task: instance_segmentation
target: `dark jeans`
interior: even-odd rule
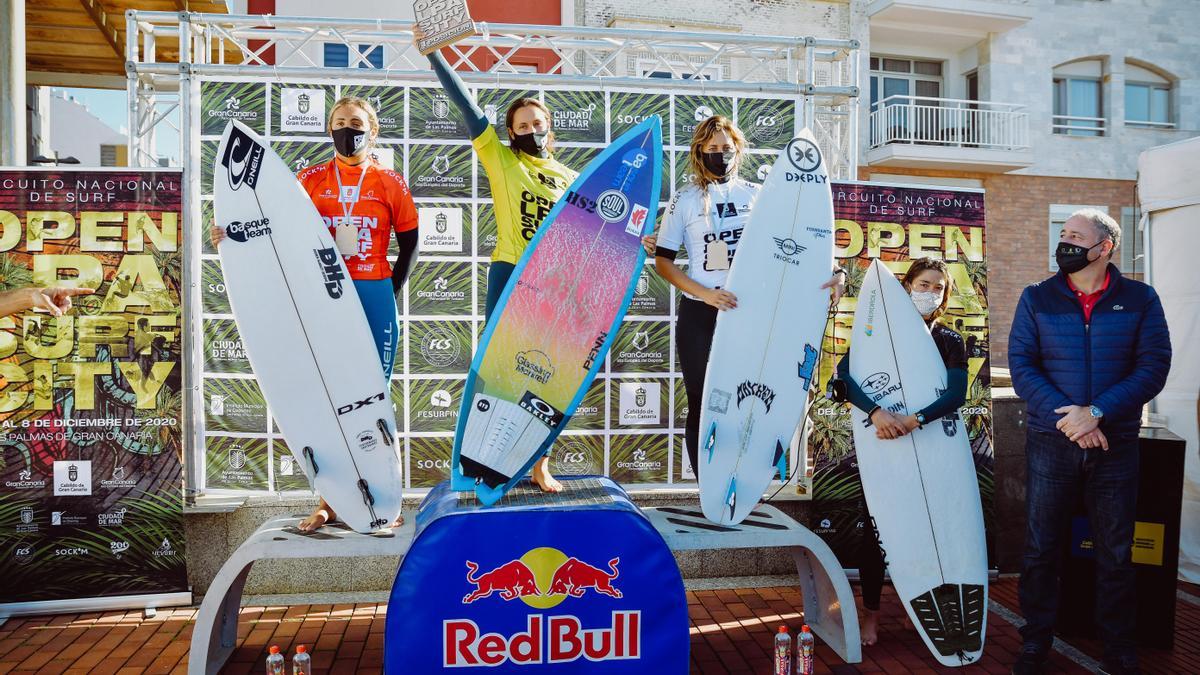
[[[1020,630],[1025,645],[1045,653],[1051,645],[1059,601],[1060,565],[1069,540],[1072,513],[1081,493],[1092,530],[1096,569],[1096,623],[1106,659],[1127,662],[1135,661],[1135,573],[1131,559],[1139,469],[1139,454],[1137,437],[1121,440],[1109,439],[1110,450],[1082,449],[1061,433],[1027,431],[1027,536],[1019,588],[1020,608],[1027,622]]]

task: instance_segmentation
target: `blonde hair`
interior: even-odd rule
[[[709,201],[707,188],[710,184],[719,182],[724,177],[717,176],[707,169],[703,161],[703,147],[718,131],[725,131],[734,142],[736,155],[738,164],[747,146],[747,142],[744,135],[732,120],[720,115],[713,115],[696,126],[690,145],[688,159],[692,183],[701,189],[704,213],[709,211]]]
[[[377,112],[374,107],[367,99],[356,96],[344,96],[335,102],[330,111],[327,122],[327,132],[331,132],[333,120],[338,110],[343,107],[352,106],[358,107],[367,114],[370,132],[370,137],[369,141],[370,145],[374,144],[374,138],[377,137],[380,129]]]

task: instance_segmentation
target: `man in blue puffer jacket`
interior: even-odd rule
[[[1090,208],[1074,213],[1065,223],[1056,255],[1060,273],[1023,291],[1009,336],[1009,364],[1016,393],[1027,402],[1027,537],[1019,590],[1021,609],[1027,623],[1022,629],[1023,650],[1013,669],[1013,674],[1040,673],[1052,640],[1058,602],[1059,562],[1068,541],[1070,516],[1077,497],[1083,494],[1093,535],[1096,564],[1096,622],[1105,647],[1103,673],[1139,673],[1134,643],[1135,577],[1131,556],[1138,477],[1138,438],[1142,407],[1162,390],[1170,367],[1171,347],[1162,304],[1152,287],[1124,277],[1110,261],[1120,241],[1120,228],[1108,215]]]

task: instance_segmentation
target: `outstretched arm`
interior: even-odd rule
[[[465,83],[449,65],[439,51],[434,51],[427,55],[435,73],[450,99],[460,111],[466,123],[471,139],[479,137],[489,127],[489,121],[467,90]]]

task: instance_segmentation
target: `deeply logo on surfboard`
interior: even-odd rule
[[[338,259],[338,253],[333,247],[313,250],[318,260],[323,275],[325,288],[330,298],[337,299],[342,296],[344,275]]]
[[[531,414],[540,421],[552,428],[557,427],[564,417],[563,413],[547,402],[527,390],[519,402],[519,406]]]
[[[804,138],[794,138],[788,144],[786,154],[791,164],[801,171],[807,173],[815,171],[821,166],[822,156],[818,147],[812,142]]]
[[[226,150],[221,160],[221,165],[226,169],[227,177],[231,189],[237,190],[244,184],[252,188],[256,187],[261,167],[261,163],[265,153],[265,148],[240,129],[233,127],[230,131],[230,135]]]
[[[748,380],[738,385],[736,394],[738,407],[740,408],[743,401],[747,398],[757,398],[764,403],[767,413],[770,412],[775,395],[772,389],[766,385],[761,383],[751,382]]]
[[[386,399],[386,392],[379,392],[379,393],[357,401],[343,405],[338,407],[337,412],[339,416],[347,413],[367,406],[376,402],[383,401]]]

